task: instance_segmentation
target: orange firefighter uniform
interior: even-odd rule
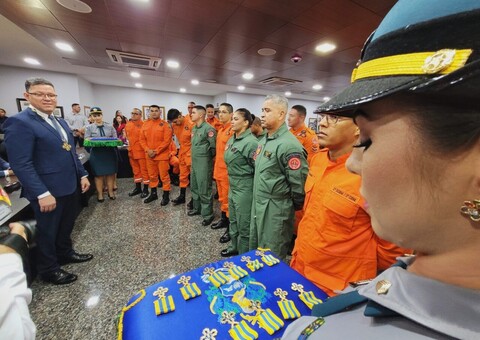
[[[217,186],[217,190],[219,197],[219,201],[221,205],[221,211],[225,213],[228,218],[228,194],[229,186],[227,168],[226,164],[224,160],[224,155],[225,149],[227,145],[228,140],[232,137],[233,133],[231,129],[231,122],[223,125],[221,129],[218,132],[216,142],[216,157],[215,161],[213,177],[216,181]]]
[[[364,201],[359,192],[361,180],[360,176],[351,173],[344,167],[349,154],[343,155],[335,161],[330,161],[328,154],[328,149],[323,149],[316,155],[312,157],[308,176],[305,185],[306,196],[304,206],[304,215],[299,225],[297,237],[292,255],[291,266],[330,295],[335,295],[334,290],[343,290],[349,282],[372,278],[376,276],[377,270],[377,244],[368,213],[363,209]]]
[[[218,134],[219,130],[223,127],[223,125],[219,120],[217,117],[213,116],[212,118],[206,118],[206,122],[210,124],[213,128],[214,127]]]
[[[171,190],[170,178],[169,173],[170,145],[172,141],[173,133],[171,128],[167,122],[161,119],[153,120],[149,118],[144,124],[141,130],[140,143],[146,155],[147,167],[150,180],[149,187],[155,189],[158,185],[158,179],[159,173],[162,184],[162,188],[165,192]],[[148,150],[155,150],[155,157],[149,157],[147,153]]]
[[[125,131],[127,139],[129,144],[128,149],[129,160],[133,171],[135,183],[144,183],[145,185],[149,185],[149,179],[146,162],[146,156],[145,152],[140,143],[141,129],[144,123],[141,119],[137,121],[130,121],[126,124]]]
[[[173,124],[173,129],[178,141],[180,145],[180,149],[178,154],[180,173],[180,188],[186,188],[189,184],[189,177],[191,169],[191,139],[193,126],[195,125],[191,120],[190,116],[187,114],[184,119],[181,125]]]
[[[318,139],[315,132],[309,128],[304,124],[296,129],[290,128],[290,132],[297,138],[307,152],[307,161],[310,165],[310,161],[313,155],[319,152],[320,148]]]
[[[175,174],[179,174],[180,170],[179,168],[180,164],[179,160],[177,156],[177,148],[175,143],[172,139],[172,141],[170,145],[170,154],[169,165],[173,167],[173,168],[172,172]]]

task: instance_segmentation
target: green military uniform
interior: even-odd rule
[[[213,160],[215,156],[216,146],[216,130],[209,124],[204,122],[198,127],[195,125],[192,130],[192,137],[191,156],[192,160],[191,173],[191,190],[193,202],[193,211],[199,211],[205,220],[211,219],[213,215],[212,181],[211,180],[213,173]]]
[[[308,172],[308,167],[306,159],[306,152],[296,138],[288,130],[285,123],[271,136],[266,135],[259,143],[256,154],[251,223],[250,232],[250,249],[259,248],[269,248],[282,259],[286,258],[293,233],[294,225],[294,211],[302,209],[305,195],[304,186]]]
[[[250,250],[249,245],[249,241],[251,214],[253,185],[254,171],[254,158],[258,143],[256,138],[248,128],[237,138],[234,134],[227,142],[224,158],[227,167],[229,183],[228,201],[229,217],[230,223],[229,230],[229,234],[231,238],[231,244],[227,251],[232,252],[237,251],[241,254]]]

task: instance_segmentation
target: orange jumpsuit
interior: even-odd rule
[[[125,131],[129,143],[128,150],[129,160],[133,171],[134,177],[134,183],[140,183],[143,181],[144,185],[149,185],[149,179],[145,156],[146,158],[145,152],[140,143],[140,139],[141,129],[144,123],[141,119],[137,121],[130,121],[126,124]]]
[[[307,161],[310,165],[310,161],[313,155],[319,152],[320,148],[318,139],[314,131],[309,128],[304,124],[297,129],[290,128],[290,132],[297,138],[307,152]]]
[[[149,118],[144,124],[141,130],[140,143],[146,155],[148,173],[150,178],[149,188],[156,188],[158,185],[158,179],[159,173],[162,183],[162,189],[169,192],[171,188],[169,172],[170,145],[172,141],[173,135],[172,129],[167,122],[161,119],[153,120]],[[152,159],[147,155],[147,150],[155,150],[156,154]]]
[[[176,136],[179,142],[180,146],[179,155],[178,153],[180,172],[180,188],[186,188],[189,184],[189,176],[191,168],[191,143],[192,129],[195,124],[191,120],[189,115],[186,115],[181,125],[173,125],[173,129]]]
[[[210,124],[213,128],[214,127],[217,132],[217,134],[222,127],[224,125],[214,116],[211,118],[206,117],[206,122]]]
[[[214,167],[213,177],[216,181],[217,186],[217,190],[219,197],[219,201],[221,204],[221,211],[224,212],[228,215],[228,194],[229,186],[227,168],[226,164],[224,160],[224,154],[227,143],[233,134],[233,132],[231,129],[231,122],[223,125],[222,127],[218,132],[216,142],[216,157]]]
[[[172,139],[172,141],[170,145],[170,154],[169,165],[173,167],[173,173],[175,174],[179,174],[180,170],[179,169],[179,160],[177,156],[177,148],[175,143]]]
[[[368,213],[363,209],[364,201],[359,192],[361,181],[360,176],[351,173],[344,167],[349,154],[341,156],[334,162],[329,159],[327,149],[323,149],[311,159],[310,169],[305,185],[306,196],[304,206],[304,216],[299,225],[298,234],[292,256],[291,266],[296,270],[322,289],[329,295],[334,295],[334,290],[343,290],[349,282],[372,278],[376,276],[377,270],[377,244]]]

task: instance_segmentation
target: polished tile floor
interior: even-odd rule
[[[216,230],[201,225],[201,216],[187,217],[185,205],[160,207],[160,199],[147,205],[138,196],[130,198],[127,193],[133,188],[132,179],[119,179],[117,199],[113,201],[107,199],[104,203],[98,203],[95,196],[90,198],[89,207],[84,208],[77,220],[73,234],[74,248],[80,252],[88,252],[94,254],[94,259],[88,263],[66,265],[63,268],[78,275],[79,279],[74,283],[64,286],[55,286],[44,283],[38,279],[32,284],[33,300],[30,306],[32,317],[37,327],[37,339],[114,339],[116,335],[116,319],[124,304],[140,289],[178,274],[220,259],[220,252],[225,246],[217,241],[226,229]],[[171,195],[174,199],[178,194],[179,188],[174,186]],[[218,202],[215,200],[215,214],[219,216]],[[190,200],[190,193],[187,189],[187,199]]]

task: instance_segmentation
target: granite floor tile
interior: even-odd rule
[[[140,289],[178,274],[220,259],[220,251],[227,246],[217,241],[226,229],[215,230],[201,225],[202,220],[201,216],[187,217],[186,205],[173,206],[171,202],[165,207],[160,207],[160,199],[146,205],[139,196],[129,198],[128,193],[133,187],[131,179],[118,179],[118,191],[116,200],[107,199],[102,203],[98,203],[95,196],[90,198],[89,207],[84,208],[77,220],[73,234],[74,248],[80,252],[89,252],[94,254],[94,259],[86,263],[65,265],[63,268],[78,275],[78,279],[75,283],[64,286],[55,286],[44,283],[38,279],[32,284],[33,300],[30,306],[32,317],[37,327],[37,339],[114,339],[116,335],[116,319],[124,304]],[[179,187],[172,187],[171,198],[175,198],[179,193]],[[214,210],[217,217],[220,215],[218,202],[215,202]],[[190,193],[187,189],[187,199],[190,199]]]

